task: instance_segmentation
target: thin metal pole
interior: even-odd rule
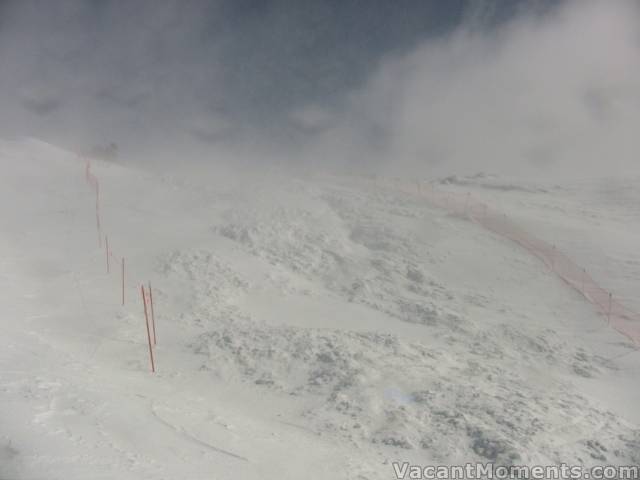
[[[155,367],[154,358],[149,325],[149,320],[147,310],[146,298],[144,289],[144,285],[141,285],[141,291],[145,317],[147,334],[148,338],[149,353],[150,357],[151,369],[152,373],[155,373]]]
[[[99,248],[103,247],[102,246],[102,242],[101,227],[100,220],[99,197],[99,184],[97,179],[97,177],[95,181],[96,195],[96,220],[98,236],[99,244]]]
[[[122,257],[121,266],[122,290],[122,306],[124,306],[125,302],[125,259],[126,258]]]
[[[151,320],[153,336],[153,342],[154,346],[157,345],[156,335],[155,318],[152,291],[151,285],[150,281],[148,286],[149,294],[149,298],[151,310]]]

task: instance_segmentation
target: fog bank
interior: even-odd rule
[[[289,1],[219,1],[188,2],[5,2],[0,5],[0,64],[1,137],[30,135],[76,150],[117,142],[121,157],[180,165],[183,161],[245,163],[287,168],[312,166],[322,169],[346,168],[360,172],[426,176],[483,171],[525,175],[622,174],[638,170],[640,105],[640,7],[633,1],[513,2],[314,2],[311,6]]]

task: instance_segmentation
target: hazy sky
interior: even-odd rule
[[[339,161],[363,165],[401,165],[405,168],[465,170],[527,168],[553,170],[581,163],[599,167],[605,159],[617,169],[637,164],[640,99],[640,19],[637,2],[616,0],[559,2],[386,0],[263,1],[251,0],[185,1],[0,1],[0,136],[33,135],[74,148],[116,141],[124,154],[160,148],[167,152],[234,150],[257,155],[263,150],[318,163]]]

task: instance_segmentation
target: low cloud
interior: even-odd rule
[[[599,174],[626,172],[638,167],[640,108],[640,5],[633,1],[590,0],[517,2],[473,1],[458,9],[440,1],[374,3],[365,11],[358,2],[316,2],[309,4],[281,0],[259,3],[236,0],[155,1],[125,2],[32,2],[27,0],[0,3],[0,100],[3,106],[0,123],[3,135],[34,135],[72,149],[116,142],[124,158],[146,151],[149,158],[200,158],[251,159],[263,163],[274,158],[283,165],[310,164],[323,168],[343,166],[364,172],[434,175],[483,171],[525,174]]]
[[[495,29],[477,29],[464,25],[444,38],[425,42],[409,54],[385,60],[365,86],[352,94],[346,107],[334,114],[330,125],[314,143],[312,156],[325,159],[339,158],[348,164],[399,172],[407,171],[424,173],[485,171],[538,174],[613,174],[637,169],[640,158],[640,137],[637,133],[640,117],[640,8],[636,2],[573,1],[543,13],[524,13]]]

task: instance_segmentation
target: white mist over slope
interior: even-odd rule
[[[494,30],[476,29],[464,25],[443,38],[425,42],[407,54],[383,59],[378,70],[363,87],[352,94],[349,103],[333,111],[311,106],[299,115],[325,132],[320,135],[315,155],[330,164],[335,158],[344,159],[362,169],[379,168],[392,176],[406,173],[435,174],[491,172],[546,177],[621,174],[631,170],[638,173],[640,144],[636,132],[640,119],[640,8],[637,2],[571,1],[559,3],[553,10],[540,15],[524,14]]]
[[[456,2],[389,2],[257,2],[246,0],[44,2],[0,1],[0,397],[0,479],[366,479],[394,478],[393,461],[427,465],[479,462],[501,465],[640,465],[640,350],[614,331],[585,299],[519,246],[393,185],[417,184],[479,199],[569,256],[625,306],[640,312],[640,161],[640,6],[634,1],[474,2],[472,8]],[[157,321],[156,374],[151,373],[140,286],[152,283]],[[75,152],[117,152],[110,161],[91,158],[91,171],[100,184],[100,246],[96,229],[96,195],[85,179],[85,158]],[[126,258],[125,304],[121,306],[119,264]],[[505,4],[520,5],[496,19]],[[106,234],[113,254],[105,257]]]
[[[115,255],[127,256],[127,305],[120,307],[118,274],[106,275],[104,251],[96,243],[94,194],[84,180],[84,164],[73,155],[34,140],[1,145],[2,170],[2,321],[0,475],[9,478],[291,478],[392,478],[394,460],[428,464],[478,461],[505,464],[637,464],[640,441],[637,412],[638,390],[630,387],[639,372],[640,358],[629,342],[611,330],[578,295],[517,246],[459,218],[434,210],[417,198],[389,190],[365,188],[350,179],[296,178],[271,173],[249,182],[218,173],[200,177],[160,176],[94,160],[92,167],[101,184],[103,226]],[[139,282],[153,283],[158,325],[157,374],[149,373]],[[563,192],[545,193],[542,187],[537,198],[562,206]],[[519,204],[521,192],[503,190],[498,202]],[[571,210],[557,210],[558,220],[578,219]],[[631,252],[616,247],[617,254],[633,259]],[[559,244],[576,240],[563,235]]]
[[[178,164],[243,160],[255,164],[347,166],[361,173],[384,172],[390,175],[472,174],[479,171],[552,177],[556,176],[619,174],[638,169],[640,96],[637,86],[640,76],[640,9],[635,1],[485,2],[486,12],[474,1],[458,22],[443,24],[436,34],[429,30],[393,46],[385,45],[385,36],[394,37],[412,22],[391,23],[376,21],[377,6],[362,12],[352,5],[345,13],[321,2],[315,8],[284,0],[258,8],[247,7],[250,2],[204,1],[189,2],[140,2],[139,8],[127,8],[120,2],[66,2],[55,6],[33,2],[8,2],[0,7],[0,98],[3,104],[0,126],[4,137],[29,134],[75,150],[116,141],[126,158],[141,157]],[[414,15],[431,26],[441,2],[412,2],[428,5]],[[521,5],[500,22],[477,20],[508,9],[507,4]],[[406,1],[386,15],[389,22],[411,10]]]

